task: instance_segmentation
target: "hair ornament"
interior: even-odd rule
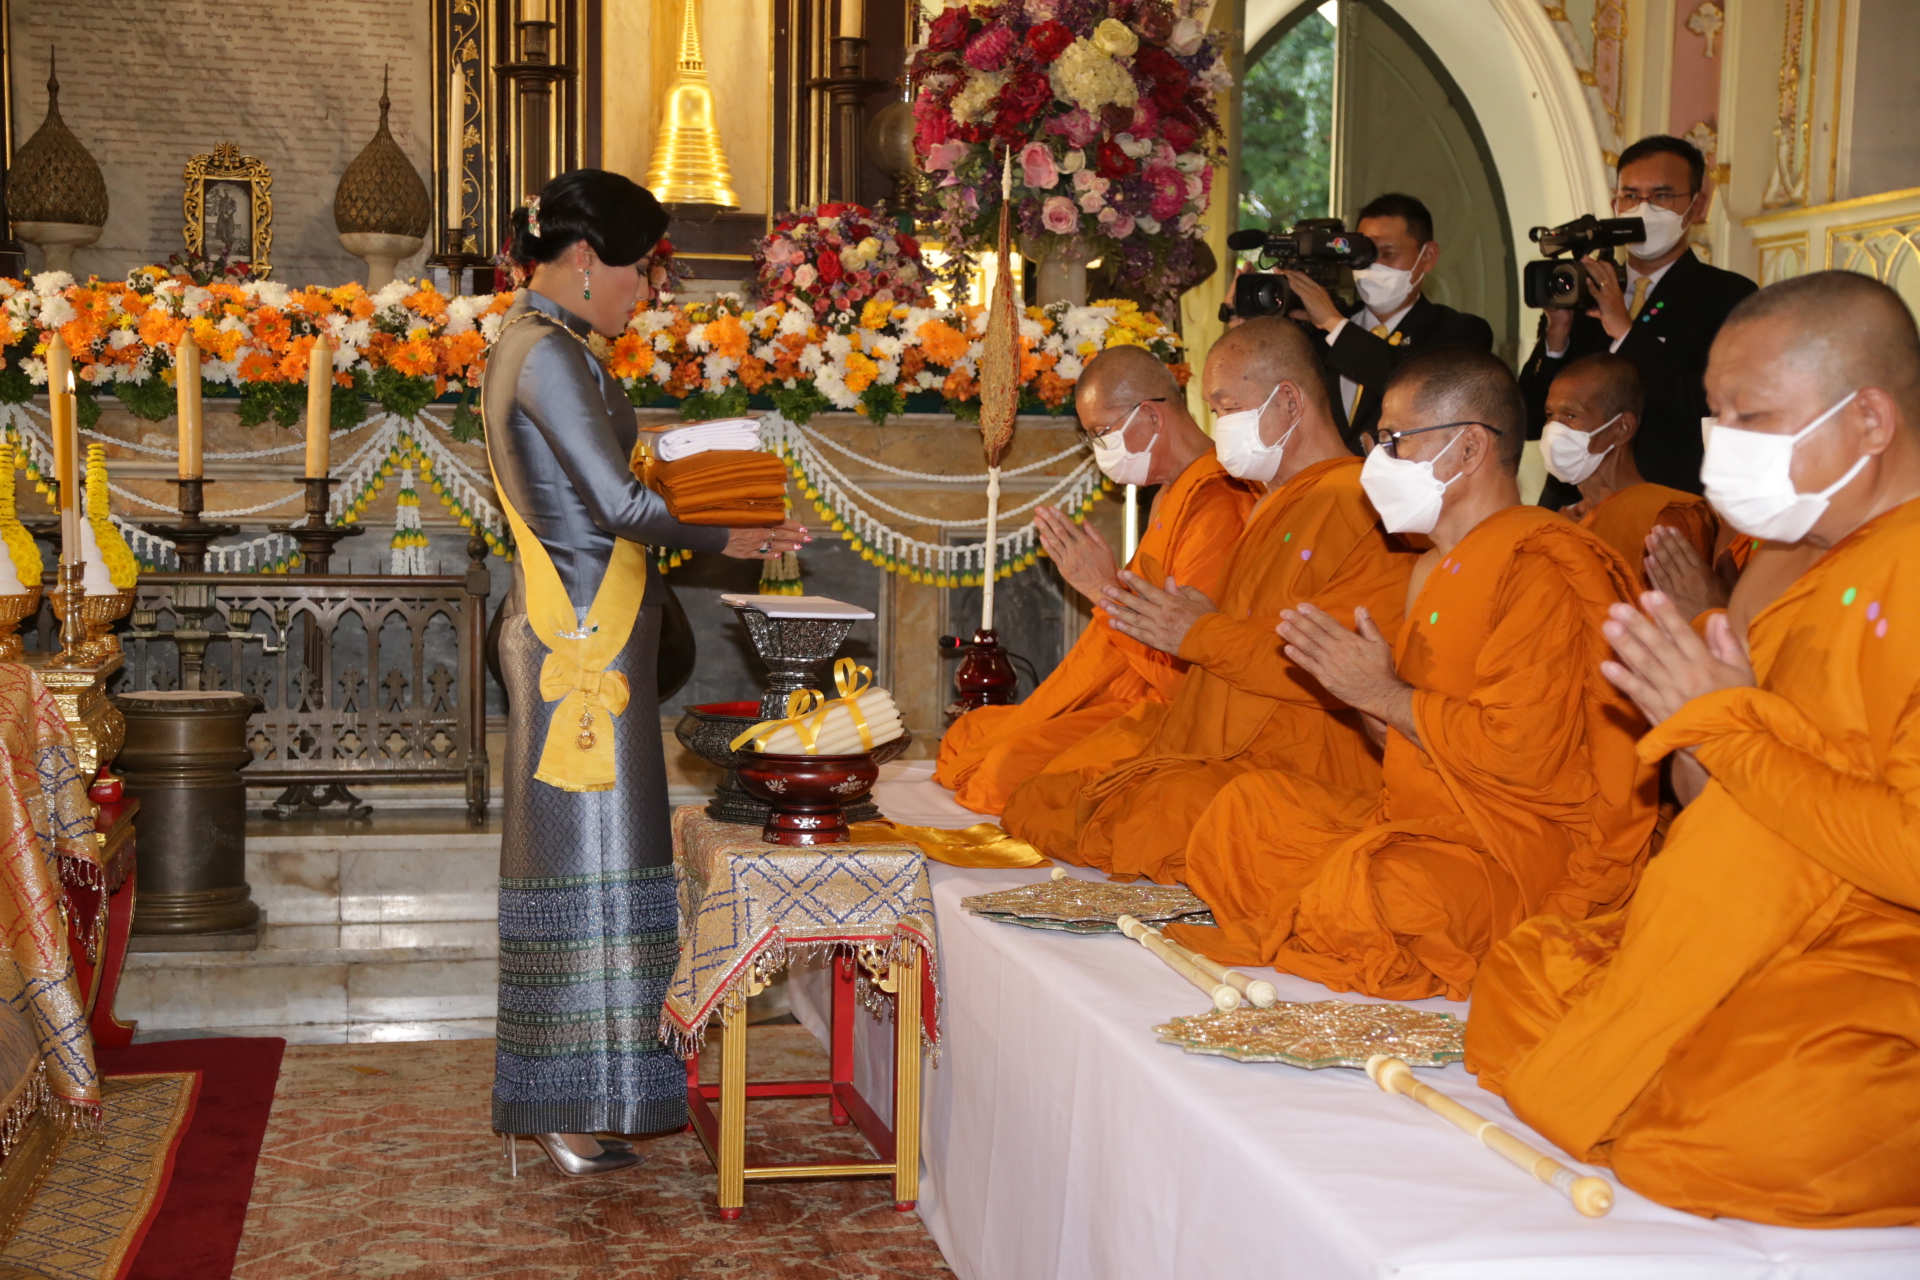
[[[540,238],[542,234],[540,222],[540,197],[537,193],[527,197],[524,206],[528,216],[528,233],[535,238]]]

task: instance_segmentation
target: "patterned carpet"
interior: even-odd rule
[[[889,1280],[952,1276],[918,1218],[894,1212],[887,1180],[750,1184],[744,1221],[723,1224],[713,1206],[713,1173],[691,1133],[678,1133],[637,1143],[648,1163],[628,1173],[579,1180],[561,1177],[529,1141],[520,1144],[520,1179],[509,1179],[489,1123],[492,1040],[289,1047],[262,1153],[235,1275],[236,1280],[284,1280],[288,1277],[555,1280],[616,1275],[646,1280]],[[748,1160],[870,1157],[858,1134],[826,1124],[824,1100],[778,1100],[749,1107]],[[826,1058],[804,1027],[756,1027],[750,1036],[750,1074],[756,1078],[823,1078]]]

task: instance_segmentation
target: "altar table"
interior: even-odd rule
[[[932,882],[943,979],[942,1057],[925,1078],[921,1215],[960,1280],[1348,1280],[1385,1276],[1446,1280],[1905,1280],[1920,1276],[1920,1229],[1805,1230],[1699,1218],[1657,1205],[1622,1186],[1610,1217],[1584,1220],[1560,1197],[1408,1099],[1383,1093],[1356,1069],[1304,1070],[1189,1055],[1157,1042],[1152,1028],[1172,1015],[1202,1013],[1206,998],[1135,943],[1116,936],[1073,936],[994,924],[964,912],[961,898],[1046,878],[1049,869],[983,871],[934,866]],[[890,766],[876,794],[883,811],[903,823],[962,825],[969,817],[941,798],[924,761]],[[1418,1077],[1550,1151],[1550,1147],[1457,1065]],[[883,1089],[890,1031],[863,1017],[864,1073]],[[1331,998],[1319,985],[1266,972],[1288,1001]],[[796,990],[796,1012],[813,1022],[817,979]],[[1414,1006],[1465,1014],[1465,1005],[1434,999]]]

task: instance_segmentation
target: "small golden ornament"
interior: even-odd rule
[[[590,710],[582,712],[580,720],[580,731],[576,740],[579,749],[583,751],[592,751],[598,741],[592,727],[592,716]]]

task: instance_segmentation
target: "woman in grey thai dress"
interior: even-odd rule
[[[662,608],[652,558],[631,543],[769,559],[807,540],[799,525],[738,529],[682,525],[629,471],[637,421],[621,385],[589,350],[589,333],[620,334],[642,289],[642,262],[665,230],[668,216],[648,192],[616,173],[580,169],[557,178],[515,215],[510,255],[531,277],[493,343],[482,393],[489,457],[520,542],[499,650],[509,703],[500,899],[500,977],[493,1125],[504,1135],[533,1135],[559,1170],[575,1175],[613,1171],[640,1162],[628,1143],[593,1136],[675,1130],[685,1123],[685,1069],[658,1039],[659,1010],[677,953],[677,921],[663,756],[654,677]],[[550,653],[564,663],[599,639],[611,647],[628,626],[626,640],[597,660],[625,679],[628,701],[622,710],[541,684]],[[608,777],[584,788],[570,771],[597,747]],[[542,632],[542,620],[562,611],[570,616]]]

